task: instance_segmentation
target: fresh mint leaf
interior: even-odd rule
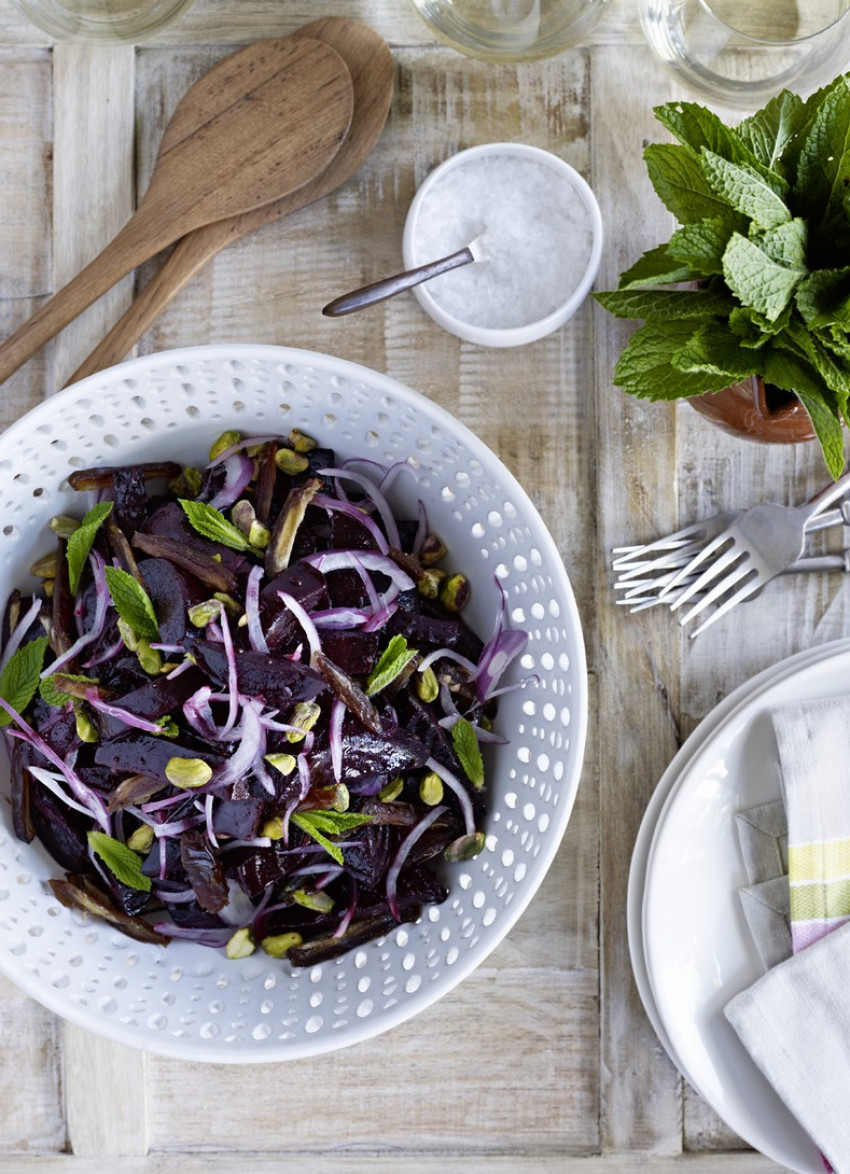
[[[367,679],[365,690],[367,697],[371,697],[385,688],[403,672],[414,658],[418,655],[418,651],[408,647],[405,637],[401,635],[395,635],[390,640]]]
[[[741,122],[736,129],[738,138],[753,153],[760,163],[775,171],[781,166],[784,150],[805,121],[805,106],[799,96],[785,90],[769,101],[766,106]]]
[[[787,185],[783,185],[783,194],[776,189],[781,185],[777,178],[776,182],[748,166],[731,163],[710,151],[704,150],[702,155],[705,174],[712,190],[730,207],[748,217],[762,230],[769,230],[791,219],[792,215],[783,197]]]
[[[107,583],[113,603],[119,616],[139,639],[150,640],[159,640],[159,628],[153,605],[146,591],[133,576],[119,568],[110,566],[105,569]]]
[[[678,144],[652,144],[644,150],[644,157],[650,179],[657,195],[683,226],[722,215],[728,207],[728,202],[719,197],[706,177],[703,159],[689,148]]]
[[[620,356],[614,371],[614,383],[628,393],[654,401],[669,400],[700,395],[706,392],[719,391],[728,385],[728,377],[683,372],[674,366],[673,359],[677,352],[689,342],[695,332],[693,322],[677,321],[665,323],[648,323],[637,330]]]
[[[621,275],[618,288],[623,290],[640,287],[672,284],[697,280],[702,275],[680,261],[673,259],[666,246],[660,246],[644,253],[635,264]]]
[[[93,852],[97,854],[110,871],[122,885],[149,893],[152,886],[151,878],[145,875],[141,870],[141,859],[139,855],[120,841],[100,831],[90,831],[87,835],[88,842]]]
[[[797,168],[796,192],[801,214],[816,224],[827,224],[836,217],[842,216],[847,179],[850,174],[850,81],[845,77],[837,80],[819,96],[813,116],[808,126],[802,131]]]
[[[701,291],[637,290],[599,292],[594,296],[604,308],[618,317],[643,319],[649,321],[665,321],[677,319],[689,319],[702,320],[716,315],[728,316],[734,305],[733,299],[722,292]]]
[[[70,535],[67,543],[66,554],[69,576],[70,592],[76,593],[85,563],[100,527],[113,508],[113,502],[102,502],[92,507],[83,518],[79,528]]]
[[[746,347],[731,333],[726,325],[721,323],[710,323],[700,327],[672,358],[673,365],[682,372],[722,377],[730,384],[760,372],[760,360],[751,348]]]
[[[850,266],[841,269],[819,270],[811,273],[801,281],[795,293],[795,303],[805,323],[812,329],[839,323],[850,330]]]
[[[806,274],[806,250],[808,238],[807,223],[799,218],[795,218],[757,235],[751,237],[771,260],[785,267],[799,270],[802,274]]]
[[[338,864],[343,864],[345,859],[339,846],[328,839],[328,835],[338,835],[362,826],[371,820],[370,816],[358,813],[341,812],[314,809],[294,813],[291,817],[292,822],[324,848]]]
[[[682,143],[699,153],[704,147],[732,162],[756,164],[757,160],[752,151],[743,143],[734,130],[727,126],[716,113],[693,102],[674,102],[653,108],[656,118]]]
[[[724,214],[680,228],[672,236],[667,246],[669,256],[688,265],[704,279],[723,273],[723,256],[730,237],[735,232],[747,233],[750,221],[740,213],[727,209]]]
[[[37,691],[49,639],[43,635],[21,645],[10,658],[0,674],[0,695],[18,714],[23,714]],[[6,726],[13,720],[11,715],[3,708],[0,712],[0,726]]]
[[[463,769],[470,781],[476,789],[480,790],[484,784],[484,767],[480,749],[474,728],[466,719],[460,718],[452,728],[451,734],[454,751]]]
[[[192,527],[204,537],[238,551],[247,551],[250,546],[248,539],[238,528],[224,518],[218,510],[204,503],[178,499]]]
[[[733,234],[724,255],[724,277],[729,287],[742,303],[765,315],[768,320],[775,320],[787,306],[803,276],[800,272],[775,263],[752,241],[739,234]]]
[[[729,329],[741,346],[755,350],[761,350],[786,329],[793,312],[793,306],[790,302],[776,320],[770,321],[762,314],[749,307],[736,307],[729,318]]]
[[[783,351],[773,350],[766,356],[764,376],[766,382],[797,395],[807,411],[822,449],[827,467],[833,478],[838,478],[844,467],[844,436],[841,428],[839,407],[835,396],[826,389],[814,370],[806,360]]]

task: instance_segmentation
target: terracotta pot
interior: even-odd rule
[[[731,434],[764,443],[793,443],[815,439],[815,433],[805,409],[796,397],[771,386],[766,386],[760,376],[753,376],[716,393],[709,393],[689,400],[694,409]]]

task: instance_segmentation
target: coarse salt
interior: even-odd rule
[[[497,154],[474,157],[445,172],[435,183],[420,207],[412,243],[414,264],[419,265],[459,250],[481,235],[483,260],[432,279],[427,288],[434,301],[447,313],[468,324],[492,329],[510,329],[538,322],[557,310],[579,286],[590,260],[593,242],[591,214],[584,199],[566,174],[523,155]]]

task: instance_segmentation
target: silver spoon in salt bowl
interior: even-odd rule
[[[329,317],[340,317],[382,301],[442,274],[466,265],[486,260],[486,250],[484,244],[486,234],[482,232],[466,246],[444,257],[362,286],[331,301],[322,309],[322,314]]]

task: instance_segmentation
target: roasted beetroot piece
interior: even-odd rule
[[[32,822],[35,832],[50,854],[67,871],[89,874],[95,872],[88,853],[87,832],[92,826],[90,819],[61,802],[56,796],[42,786],[34,786],[31,790],[31,810]]]
[[[165,558],[147,558],[139,561],[139,571],[152,602],[159,625],[161,640],[167,644],[179,644],[187,632],[189,609],[204,601],[210,593],[204,589],[199,579]]]
[[[281,591],[293,598],[309,613],[331,606],[324,577],[318,570],[305,563],[296,563],[282,571],[264,585],[260,592],[259,608],[266,641],[270,651],[292,651],[303,639],[303,632],[295,616],[280,598]]]
[[[321,675],[303,664],[278,656],[268,655],[248,650],[236,649],[234,653],[239,691],[284,710],[294,703],[313,699],[329,687]],[[222,689],[228,685],[229,673],[229,659],[223,646],[193,637],[186,637],[185,647],[199,665]]]
[[[162,676],[145,680],[144,683],[115,699],[116,716],[104,711],[95,713],[101,737],[105,740],[118,736],[127,731],[131,716],[155,722],[176,711],[178,716],[182,706],[192,695],[206,683],[206,677],[193,666],[174,677]]]
[[[342,736],[342,764],[341,779],[351,787],[355,787],[358,780],[382,775],[388,779],[422,767],[429,756],[427,748],[419,740],[402,730],[396,730],[386,735],[375,734],[363,728],[347,723]],[[319,749],[314,756],[311,775],[314,786],[325,787],[332,786],[334,781],[331,749]]]
[[[206,833],[199,829],[191,829],[183,833],[181,840],[181,861],[188,880],[195,892],[198,903],[208,913],[218,913],[226,905],[229,894],[223,867],[219,859],[214,855],[210,841]]]
[[[348,631],[336,631],[329,629],[323,633],[322,647],[326,657],[345,673],[353,677],[361,676],[366,677],[375,668],[380,652],[380,638],[376,632]]]
[[[146,734],[136,730],[130,730],[104,742],[97,747],[95,754],[95,763],[107,767],[111,772],[141,773],[166,782],[166,767],[170,759],[176,757],[194,759],[201,757],[213,768],[223,762],[225,757],[225,747],[213,753],[206,746],[197,748],[176,744],[172,738]]]

